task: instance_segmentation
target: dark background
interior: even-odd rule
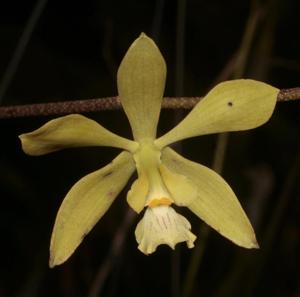
[[[68,262],[52,270],[48,269],[48,250],[53,223],[60,203],[70,187],[81,177],[105,165],[119,152],[115,148],[86,148],[72,149],[40,157],[29,157],[21,151],[18,135],[35,129],[53,117],[36,117],[1,120],[0,189],[1,204],[0,221],[1,241],[0,296],[34,297],[38,296],[91,297],[91,288],[99,285],[96,275],[107,264],[108,271],[99,296],[182,296],[183,289],[189,286],[193,289],[186,296],[300,296],[299,252],[300,248],[300,185],[300,154],[299,127],[300,101],[278,103],[273,116],[267,124],[253,131],[237,132],[230,135],[224,166],[223,176],[232,185],[255,228],[261,249],[253,251],[239,248],[212,230],[208,231],[200,220],[186,210],[180,210],[192,223],[194,233],[199,234],[194,251],[202,255],[195,279],[187,278],[193,252],[182,244],[177,246],[175,254],[169,247],[160,246],[155,254],[147,257],[138,251],[133,231],[139,218],[121,232],[126,238],[119,252],[111,257],[111,244],[121,225],[128,208],[125,197],[128,186],[104,217],[87,237]],[[48,1],[36,25],[14,74],[3,91],[3,78],[20,38],[37,2],[12,0],[0,2],[0,80],[2,95],[2,105],[26,104],[102,97],[117,95],[116,72],[122,58],[132,41],[143,31],[155,39],[166,60],[168,68],[166,95],[202,96],[218,81],[240,76],[235,67],[241,66],[235,59],[241,46],[247,24],[259,11],[259,18],[241,75],[267,82],[279,88],[300,87],[300,0],[259,1],[218,0],[138,1],[57,1]],[[184,156],[208,166],[212,166],[217,135],[183,141],[180,149]],[[118,134],[131,138],[129,125],[123,111],[102,111],[88,115]],[[162,111],[159,134],[169,129],[187,112]]]

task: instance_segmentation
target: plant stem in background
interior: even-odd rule
[[[122,253],[124,245],[125,244],[128,231],[132,224],[136,216],[136,214],[130,209],[128,209],[121,224],[114,237],[108,255],[104,259],[104,263],[101,264],[95,276],[89,291],[87,297],[96,297],[100,296],[103,289],[106,281],[118,258],[119,258]]]
[[[153,20],[152,29],[152,37],[156,42],[158,45],[159,38],[161,34],[161,30],[162,26],[163,16],[165,4],[165,0],[156,0],[155,12]]]
[[[2,103],[7,90],[8,89],[15,74],[28,44],[38,21],[42,14],[47,3],[47,0],[37,0],[36,4],[30,16],[22,34],[14,51],[12,58],[11,58],[5,71],[0,85],[0,103]]]
[[[272,213],[272,215],[268,225],[262,237],[263,241],[261,250],[258,256],[258,260],[254,262],[257,264],[254,266],[252,261],[251,265],[253,265],[253,273],[250,275],[247,283],[248,287],[248,292],[247,296],[253,296],[253,289],[260,279],[264,267],[269,258],[273,248],[276,243],[276,233],[280,227],[283,217],[291,200],[292,196],[291,194],[295,184],[296,184],[299,177],[300,171],[300,154],[299,152],[295,159],[293,160],[289,170],[288,171],[282,187],[281,191],[277,200],[276,206]],[[299,147],[298,152],[300,151]]]

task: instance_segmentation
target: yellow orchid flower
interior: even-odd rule
[[[146,254],[153,253],[160,244],[167,244],[173,249],[178,242],[186,242],[189,248],[193,248],[196,237],[191,231],[191,226],[188,220],[174,210],[172,205],[185,206],[218,232],[238,245],[247,248],[258,248],[253,228],[231,188],[217,173],[206,167],[183,158],[167,145],[186,138],[213,133],[251,129],[260,126],[271,117],[279,90],[267,84],[252,80],[234,80],[221,83],[212,89],[177,126],[156,140],[156,132],[163,96],[166,74],[165,62],[159,50],[153,41],[142,33],[129,48],[119,68],[117,80],[120,100],[131,125],[134,141],[123,138],[107,130],[96,122],[81,115],[74,114],[65,116],[52,120],[33,132],[20,135],[23,149],[28,155],[41,155],[69,147],[92,146],[109,146],[124,149],[121,153],[107,166],[84,177],[73,186],[66,196],[57,214],[50,245],[50,267],[61,264],[68,259],[86,235],[109,208],[136,169],[138,176],[127,195],[128,204],[138,213],[145,209],[144,216],[137,226],[135,233],[139,249]]]

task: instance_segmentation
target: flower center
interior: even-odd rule
[[[145,206],[152,208],[159,206],[170,206],[174,201],[171,195],[167,189],[164,183],[160,172],[159,167],[161,163],[160,156],[161,158],[161,152],[153,143],[153,141],[146,141],[141,143],[139,149],[134,156],[139,175],[140,174],[146,176],[147,180],[149,184],[148,192],[145,198]]]
[[[153,198],[148,202],[147,206],[151,208],[159,206],[164,205],[170,206],[173,202],[173,200],[168,197],[161,197],[159,198]]]

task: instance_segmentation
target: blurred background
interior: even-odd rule
[[[103,218],[86,238],[68,262],[53,269],[48,268],[50,237],[56,213],[66,193],[74,183],[86,174],[98,169],[111,161],[120,151],[109,148],[76,148],[39,157],[31,157],[23,154],[17,135],[31,131],[54,117],[31,117],[0,120],[1,137],[0,164],[0,227],[1,235],[0,296],[19,297],[37,297],[156,296],[186,297],[191,296],[300,296],[299,252],[300,248],[300,101],[277,104],[274,114],[267,124],[252,131],[238,132],[228,135],[212,135],[186,140],[175,147],[186,157],[219,171],[231,185],[254,226],[261,250],[247,250],[237,247],[201,222],[196,216],[184,209],[177,210],[188,218],[192,225],[192,230],[198,237],[195,248],[189,251],[184,244],[178,244],[174,253],[169,247],[161,246],[152,256],[145,256],[138,250],[134,235],[135,226],[140,218],[129,212],[126,198],[127,186]],[[108,1],[94,0],[80,1],[12,0],[0,2],[0,97],[2,106],[93,98],[117,95],[116,74],[119,63],[131,43],[142,31],[154,38],[166,60],[169,69],[165,96],[202,96],[219,81],[242,77],[261,80],[280,88],[300,87],[300,2],[296,0],[243,1],[233,0],[196,0]],[[131,137],[129,124],[122,110],[86,114],[111,130],[126,137]],[[162,110],[158,134],[163,134],[185,116],[187,111]]]

